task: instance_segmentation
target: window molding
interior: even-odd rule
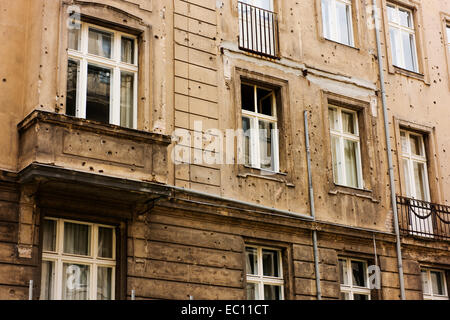
[[[388,71],[391,74],[400,74],[415,79],[423,81],[429,85],[430,83],[428,58],[424,31],[423,27],[422,4],[416,0],[381,0],[384,31],[385,43]],[[417,55],[417,72],[404,69],[393,64],[393,59],[389,27],[389,22],[387,10],[387,4],[389,3],[398,6],[400,6],[411,11],[412,10],[415,34],[415,43]]]
[[[365,42],[362,40],[361,35],[364,32],[363,27],[362,19],[360,18],[361,6],[360,1],[350,0],[351,4],[352,12],[351,11],[352,21],[353,45],[342,43],[325,37],[323,27],[322,0],[315,0],[316,16],[317,33],[317,37],[322,43],[338,44],[344,47],[355,50],[359,51],[366,46]]]
[[[443,204],[442,201],[444,199],[443,190],[443,183],[440,177],[442,177],[439,162],[440,164],[435,131],[434,127],[406,120],[396,117],[393,118],[394,126],[394,136],[396,147],[397,164],[399,181],[399,193],[406,195],[406,181],[405,179],[403,162],[401,161],[402,155],[401,137],[400,133],[402,130],[415,132],[415,133],[423,135],[426,155],[427,159],[427,171],[428,177],[437,177],[438,181],[435,179],[428,179],[430,198],[430,202],[439,203]]]
[[[95,3],[88,3],[75,1],[75,4],[80,8],[81,22],[87,23],[129,34],[137,37],[137,49],[139,53],[137,60],[138,69],[137,76],[138,80],[137,85],[137,107],[135,129],[142,130],[146,129],[152,120],[153,90],[152,82],[153,78],[153,60],[152,43],[153,33],[151,25],[145,24],[141,18],[121,10],[110,5],[102,5]],[[58,62],[57,83],[57,105],[56,112],[66,114],[66,105],[67,73],[68,69],[67,62],[69,58],[68,49],[68,28],[69,10],[70,4],[63,2],[61,6],[60,15]]]
[[[327,91],[322,91],[322,106],[323,125],[327,134],[325,139],[324,146],[326,150],[327,171],[328,183],[328,193],[332,195],[342,194],[355,196],[363,198],[369,199],[373,202],[379,202],[378,198],[377,182],[376,180],[378,175],[379,167],[377,162],[373,135],[372,124],[371,102],[359,100],[331,92]],[[363,188],[354,188],[347,186],[339,185],[334,182],[330,130],[328,109],[330,105],[351,110],[358,113],[358,122],[360,142],[361,163],[363,184]]]
[[[440,17],[441,15],[441,20],[442,32],[444,44],[444,49],[446,58],[447,68],[447,73],[449,91],[450,89],[450,38],[447,32],[447,27],[450,27],[450,14],[445,13],[441,11]]]
[[[234,106],[233,111],[235,115],[234,120],[234,126],[235,130],[242,129],[242,112],[241,89],[242,83],[248,83],[262,86],[275,90],[277,106],[277,120],[279,132],[278,137],[279,171],[275,172],[249,167],[236,161],[235,168],[238,177],[244,178],[251,176],[280,182],[284,183],[288,186],[292,186],[293,176],[295,175],[293,161],[289,155],[289,151],[287,146],[291,145],[292,137],[290,104],[289,101],[289,92],[288,81],[237,67],[234,67]],[[240,147],[235,144],[235,148],[234,153],[237,160]]]

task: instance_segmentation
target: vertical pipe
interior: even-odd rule
[[[391,195],[391,202],[394,219],[394,226],[396,237],[396,246],[398,265],[400,287],[401,299],[405,301],[405,293],[403,272],[403,268],[401,246],[399,230],[398,215],[396,201],[396,196],[393,165],[389,128],[387,106],[385,87],[382,52],[381,47],[378,22],[378,9],[376,0],[373,0],[374,21],[376,37],[380,85],[382,101],[384,124],[389,171]]]
[[[313,187],[312,183],[311,160],[309,137],[308,117],[308,113],[305,109],[304,114],[305,136],[305,140],[307,159],[308,182],[309,192],[309,199],[311,215],[315,222],[315,209]],[[321,292],[319,263],[317,239],[317,231],[314,229],[312,235],[313,239],[314,261],[315,267],[316,283],[317,299],[320,300],[322,299]]]
[[[29,300],[33,300],[33,280],[30,280],[29,283]]]

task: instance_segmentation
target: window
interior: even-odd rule
[[[449,300],[446,283],[445,273],[444,271],[429,269],[422,269],[421,271],[423,292],[423,296],[425,300]]]
[[[136,37],[131,35],[82,22],[80,29],[69,29],[68,38],[68,65],[66,103],[66,115],[118,125],[131,128],[136,128],[137,116],[137,96],[138,66],[137,61],[138,53]]]
[[[280,300],[284,299],[284,283],[282,271],[281,252],[282,251],[270,248],[253,246],[247,246],[245,249],[246,259],[247,281],[247,299],[252,300]]]
[[[405,179],[406,193],[408,197],[425,201],[430,201],[430,196],[427,169],[427,158],[425,150],[424,139],[423,135],[403,130],[400,131],[402,151],[402,160]]]
[[[322,0],[322,12],[323,32],[325,38],[331,40],[351,46],[354,46],[352,17],[352,0]]]
[[[275,91],[271,89],[249,84],[241,84],[242,118],[242,126],[244,133],[243,148],[245,164],[257,168],[277,172],[279,171],[278,125],[277,120],[276,96]]]
[[[341,298],[343,300],[370,300],[370,289],[368,286],[368,279],[367,262],[364,261],[346,258],[341,258],[339,259]]]
[[[387,12],[389,24],[389,30],[391,47],[393,59],[393,65],[408,70],[415,72],[418,72],[416,43],[415,36],[415,30],[413,17],[413,13],[411,10],[392,4],[387,4]]]
[[[362,189],[363,187],[359,131],[358,124],[358,116],[356,111],[346,109],[334,106],[329,106],[329,117],[332,155],[332,159],[334,182],[339,185]]]
[[[447,47],[450,52],[450,25],[446,25],[447,42]]]
[[[59,219],[48,218],[43,221],[43,243],[41,286],[41,292],[40,299],[45,300],[114,300],[115,276],[115,232],[114,227]]]

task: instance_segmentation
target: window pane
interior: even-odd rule
[[[112,58],[111,57],[112,34],[107,32],[102,31],[90,28],[89,30],[88,53],[108,58]]]
[[[55,220],[51,220],[45,219],[43,223],[43,251],[52,251],[52,252],[56,251],[56,226],[57,224]]]
[[[109,123],[110,115],[110,96],[111,74],[111,70],[97,66],[92,65],[88,65],[87,97],[86,106],[86,119],[93,120],[105,123]]]
[[[360,294],[355,294],[353,296],[355,301],[356,300],[369,300],[368,297],[368,295]]]
[[[62,300],[89,300],[90,270],[89,266],[77,264],[64,263],[63,266],[62,289]]]
[[[425,180],[425,166],[423,163],[413,162],[414,178],[415,182],[416,196],[415,194],[416,199],[423,200],[427,200]]]
[[[64,253],[81,255],[88,256],[90,255],[90,245],[91,229],[89,225],[77,224],[66,222],[64,222]]]
[[[393,64],[401,67],[400,62],[400,57],[398,57],[397,52],[397,44],[399,39],[398,38],[398,33],[399,31],[394,28],[391,27],[389,30],[390,30],[390,35],[391,51],[393,60]]]
[[[133,128],[134,112],[134,74],[126,72],[121,72],[121,115],[120,120],[123,127]]]
[[[272,10],[272,1],[274,0],[252,0],[248,1],[243,1],[245,2],[255,6],[259,8],[261,8],[267,10]]]
[[[406,155],[409,154],[408,141],[406,137],[405,131],[404,133],[402,130],[400,134],[401,138],[402,153]]]
[[[280,286],[270,285],[264,285],[264,300],[280,300],[281,298],[281,288]]]
[[[274,128],[272,123],[260,120],[259,121],[259,138],[260,156],[261,168],[266,169],[273,169],[272,152],[272,131]]]
[[[333,174],[335,183],[340,184],[342,184],[342,182],[339,178],[339,170],[341,170],[341,166],[339,162],[339,160],[337,156],[339,153],[339,140],[336,136],[331,136],[331,149],[332,153],[333,169]]]
[[[431,274],[431,278],[432,290],[433,294],[438,295],[444,295],[444,290],[442,272],[432,271],[429,273]]]
[[[412,197],[412,190],[410,172],[409,165],[409,161],[405,159],[402,159],[403,163],[404,175],[405,179],[406,193],[408,197]]]
[[[328,39],[331,39],[331,28],[330,9],[330,5],[329,0],[322,0],[322,13],[323,25],[323,29],[324,37]]]
[[[246,247],[246,269],[247,274],[256,275],[258,274],[258,268],[257,253],[257,249],[255,248],[250,247]]]
[[[270,116],[274,116],[273,107],[273,91],[260,88],[257,88],[258,109],[258,113],[259,113]]]
[[[350,30],[350,23],[351,25],[350,16],[350,6],[340,2],[336,2],[337,25],[338,31],[338,38],[337,40],[342,43],[349,45],[351,45]]]
[[[112,298],[112,273],[113,269],[112,268],[104,267],[98,267],[97,276],[97,300],[111,300]]]
[[[353,113],[342,111],[342,122],[343,132],[346,133],[354,134],[356,133],[355,126],[355,117]]]
[[[251,138],[251,134],[250,130],[251,128],[250,123],[250,119],[246,117],[242,117],[242,123],[244,135],[244,142],[243,140],[244,145],[243,149],[244,155],[245,164],[247,165],[251,165],[251,143],[250,145]]]
[[[113,230],[114,229],[110,228],[99,227],[98,230],[98,256],[104,258],[112,258],[113,256]]]
[[[403,48],[403,52],[405,64],[403,67],[408,70],[415,71],[416,69],[415,64],[415,60],[414,37],[412,34],[405,32],[401,32],[402,36]]]
[[[399,24],[403,26],[412,28],[411,13],[408,11],[401,9],[400,8],[398,12],[399,18]]]
[[[343,300],[350,300],[350,298],[349,293],[343,292],[341,292],[340,295],[340,299]]]
[[[40,300],[51,300],[55,298],[54,295],[54,289],[55,273],[54,262],[50,261],[42,261],[41,280],[41,287]]]
[[[121,61],[127,63],[134,64],[134,54],[135,56],[134,50],[135,44],[133,39],[122,37],[121,40]]]
[[[348,274],[347,265],[347,261],[342,259],[339,259],[340,277],[340,283],[346,285],[348,285]]]
[[[410,135],[410,142],[411,154],[416,155],[423,155],[421,145],[421,140],[419,136],[415,135]]]
[[[258,300],[259,298],[257,287],[257,284],[253,283],[247,283],[246,292],[247,290],[247,299],[250,300]]]
[[[69,28],[68,33],[68,48],[71,49],[75,50],[79,50],[80,36],[80,29],[76,28]]]
[[[358,146],[356,142],[344,139],[344,153],[345,167],[346,185],[348,186],[358,188],[357,163],[357,148]]]
[[[244,110],[255,112],[255,96],[254,87],[248,85],[242,84],[241,88],[241,92],[242,108]]]
[[[330,129],[335,130],[339,130],[338,115],[337,110],[333,108],[329,108],[329,121]]]
[[[366,286],[366,271],[363,262],[355,261],[351,261],[352,273],[353,286],[367,287]]]
[[[388,6],[387,5],[388,20],[391,22],[396,22],[396,9],[394,7]]]
[[[78,89],[78,83],[80,67],[79,61],[76,61],[69,58],[68,63],[67,83],[66,100],[66,114],[70,116],[75,116],[76,114],[77,95]]]
[[[446,27],[447,35],[447,41],[449,45],[450,45],[450,26],[448,26]],[[449,47],[450,50],[450,46]]]
[[[423,293],[426,294],[430,294],[430,288],[428,280],[428,275],[427,271],[423,270],[421,272],[422,281]]]
[[[263,275],[265,276],[276,277],[280,277],[279,262],[279,252],[274,250],[270,250],[264,249],[262,250],[263,260]]]

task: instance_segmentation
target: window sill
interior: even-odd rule
[[[285,172],[277,172],[264,169],[257,168],[245,165],[239,165],[239,172],[237,176],[241,178],[253,177],[258,178],[269,180],[286,184],[289,187],[295,187],[295,185],[287,181],[288,174]]]
[[[360,50],[360,48],[350,45],[333,40],[323,37],[321,38],[325,41],[331,42],[333,44],[337,44],[348,48],[353,49],[359,52]]]
[[[423,81],[425,81],[425,77],[424,74],[406,69],[393,65],[394,69],[395,69],[395,73],[401,74],[406,76],[409,77]]]
[[[370,200],[375,203],[379,203],[380,201],[374,198],[372,190],[355,188],[336,184],[334,184],[334,186],[328,193],[332,195],[339,195],[337,194],[349,195],[367,199]]]

